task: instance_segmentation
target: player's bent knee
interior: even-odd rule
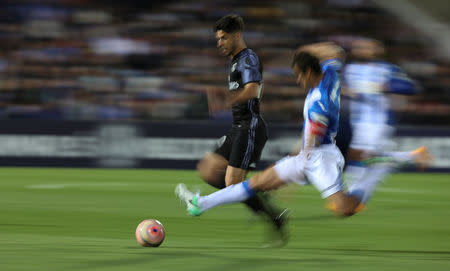
[[[358,202],[355,198],[348,197],[342,192],[337,192],[329,197],[328,200],[329,200],[326,206],[326,208],[333,212],[335,214],[341,217],[348,217],[352,216],[357,213]]]
[[[207,174],[205,175],[200,175],[203,180],[208,184],[216,188],[221,189],[226,187],[224,177],[223,175],[222,178],[219,176],[215,176],[212,174]]]
[[[225,181],[224,178],[217,177],[215,178],[209,177],[211,178],[202,178],[206,183],[218,189],[221,189],[226,187]]]
[[[238,168],[231,166],[227,166],[226,171],[225,180],[226,186],[228,186],[239,183],[243,181],[244,181],[248,171],[244,169]]]
[[[227,187],[233,184],[235,183],[233,181],[229,179],[225,179],[225,186]]]
[[[197,165],[197,171],[201,179],[202,179],[207,183],[212,186],[216,188],[221,189],[225,187],[225,173],[224,169],[218,167],[211,164],[204,160],[201,160]]]

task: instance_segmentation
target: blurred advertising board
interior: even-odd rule
[[[0,166],[70,167],[143,168],[195,168],[196,161],[200,159],[205,153],[214,149],[220,137],[226,133],[229,128],[229,123],[197,122],[87,122],[6,120],[1,122],[0,133]],[[416,127],[400,128],[394,140],[399,151],[409,151],[421,145],[426,145],[435,157],[431,168],[438,170],[450,170],[450,128],[420,129]],[[300,128],[293,125],[269,125],[269,139],[263,152],[260,168],[268,165],[288,154],[298,142],[300,138]]]

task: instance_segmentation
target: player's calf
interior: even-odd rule
[[[364,206],[357,197],[346,195],[342,190],[328,197],[328,202],[326,206],[329,210],[341,217],[347,217],[352,216],[357,213],[364,209]]]
[[[222,189],[222,188],[226,187],[225,180],[225,171],[228,164],[226,160],[218,155],[214,154],[207,154],[204,158],[197,163],[197,171],[199,175],[205,182],[214,187],[218,189]]]

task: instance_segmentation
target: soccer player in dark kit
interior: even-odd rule
[[[267,131],[265,122],[261,116],[259,107],[262,94],[262,66],[256,53],[247,47],[243,37],[244,21],[239,15],[230,14],[223,17],[217,21],[214,28],[217,45],[220,54],[230,59],[228,79],[228,90],[224,93],[225,102],[231,106],[233,119],[231,130],[220,140],[217,148],[214,152],[206,154],[196,167],[202,179],[209,184],[219,189],[244,181],[250,169],[253,169],[260,158],[262,151],[267,140]],[[272,223],[278,236],[268,244],[275,245],[284,244],[287,238],[285,226],[288,214],[287,210],[282,210],[275,207],[268,198],[268,194],[259,193],[243,202],[254,212],[266,218]]]

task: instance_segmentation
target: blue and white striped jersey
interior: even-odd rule
[[[379,124],[387,124],[389,120],[390,101],[385,95],[386,93],[411,94],[415,94],[415,85],[398,66],[384,62],[371,62],[367,63],[355,63],[347,64],[343,72],[344,84],[349,90],[355,99],[351,105],[351,122]]]
[[[325,65],[323,68],[323,72],[324,76],[320,82],[319,86],[310,90],[306,98],[303,112],[304,118],[303,147],[313,147],[304,145],[308,142],[310,137],[317,133],[321,135],[319,144],[334,144],[334,139],[338,130],[339,120],[340,94],[340,81],[334,67]],[[320,129],[319,133],[316,131]]]
[[[328,67],[332,67],[334,69],[338,72],[340,72],[344,64],[341,59],[335,58],[331,58],[333,59],[328,59],[324,61],[321,62],[321,66],[323,71],[325,71]]]

